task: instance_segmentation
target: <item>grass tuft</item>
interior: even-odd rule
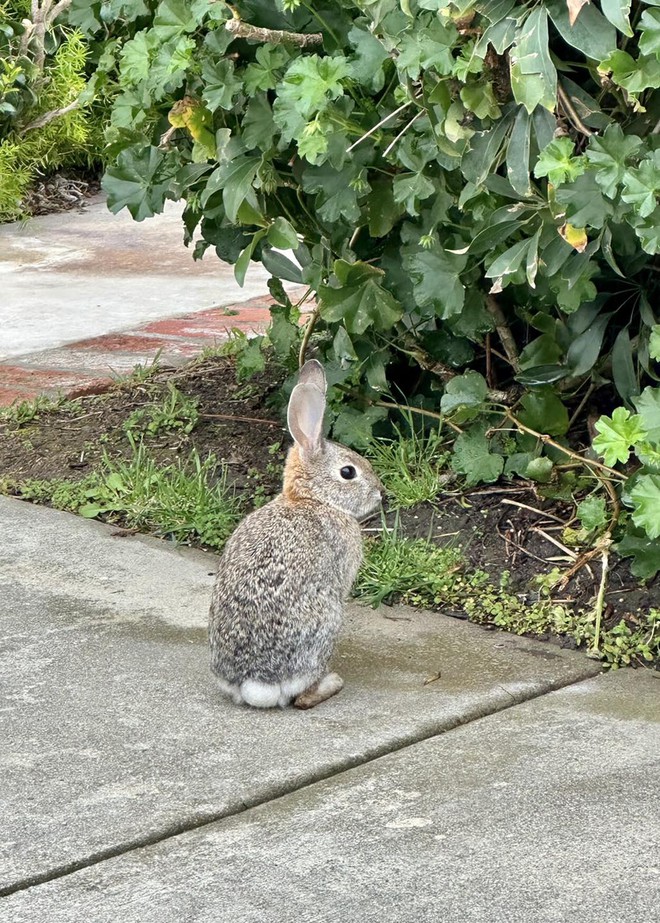
[[[55,508],[73,511],[87,518],[102,518],[129,528],[147,531],[182,542],[196,541],[215,549],[221,549],[242,515],[239,503],[227,481],[227,469],[212,456],[202,461],[194,451],[185,462],[160,467],[143,446],[134,444],[133,455],[126,461],[111,461],[106,456],[100,469],[79,482],[61,481],[28,481],[20,485],[20,495],[23,499],[51,503]]]
[[[397,438],[387,441],[373,442],[369,449],[368,456],[374,468],[384,484],[392,505],[403,508],[411,507],[419,503],[435,500],[443,487],[451,476],[443,471],[450,454],[445,451],[438,431],[434,429],[427,433],[418,434],[411,423],[411,436],[405,437],[397,430]]]

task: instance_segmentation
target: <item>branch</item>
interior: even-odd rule
[[[517,347],[509,326],[499,304],[493,296],[487,296],[486,301],[486,308],[493,318],[496,328],[498,334],[508,360],[515,372],[519,372],[519,355]]]
[[[246,23],[239,19],[234,18],[226,22],[225,29],[237,37],[276,45],[281,44],[293,44],[303,48],[323,44],[323,37],[322,33],[311,33],[307,34],[290,32],[282,30],[273,30],[259,27]]]
[[[75,99],[73,102],[61,108],[47,112],[39,116],[31,122],[26,125],[21,131],[22,135],[32,130],[43,127],[59,117],[63,116],[79,107],[79,99]]]
[[[521,431],[536,437],[545,444],[549,445],[571,458],[577,461],[582,465],[606,472],[610,477],[614,477],[623,482],[627,481],[627,477],[614,469],[594,460],[584,457],[553,440],[549,435],[540,433],[522,423],[508,409],[503,412],[507,418]]]
[[[569,119],[575,128],[589,138],[594,134],[581,120],[570,98],[559,82],[557,88],[557,95]]]

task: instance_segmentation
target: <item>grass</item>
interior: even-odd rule
[[[557,571],[538,579],[535,599],[511,591],[508,572],[503,572],[497,584],[482,570],[470,569],[459,547],[441,547],[424,539],[410,539],[399,536],[396,528],[389,532],[385,530],[380,538],[367,540],[364,561],[355,585],[354,594],[360,601],[375,607],[383,603],[402,602],[411,606],[441,610],[463,609],[470,621],[484,625],[490,625],[516,634],[542,637],[552,634],[570,638],[579,646],[592,650],[596,634],[595,610],[577,611],[553,600],[551,596],[553,583],[562,575]],[[599,650],[595,655],[611,668],[629,665],[640,665],[660,659],[660,608],[638,616],[636,625],[632,626],[623,620],[600,634]]]
[[[398,430],[396,439],[371,443],[368,455],[374,468],[384,484],[392,505],[405,508],[427,501],[434,501],[449,478],[448,474],[443,471],[450,454],[445,451],[438,431],[434,430],[420,434],[416,432],[411,420],[408,420],[411,436],[404,437]]]
[[[129,528],[146,531],[181,542],[198,542],[211,548],[220,550],[242,516],[240,505],[227,481],[227,469],[212,457],[202,461],[194,451],[186,461],[160,467],[143,445],[133,443],[133,455],[126,461],[112,461],[105,456],[100,469],[78,482],[58,480],[22,482],[19,493],[22,498],[38,502],[47,502],[57,508],[76,512],[86,518],[102,518]]]
[[[62,396],[55,398],[41,395],[34,398],[15,403],[8,407],[0,408],[0,423],[12,425],[18,428],[29,424],[44,414],[53,412],[68,407],[72,409],[76,406],[80,406],[79,401],[70,400]]]
[[[134,437],[140,434],[151,437],[157,436],[163,433],[175,433],[190,434],[199,421],[198,401],[185,395],[170,382],[167,384],[168,392],[160,402],[154,402],[132,412],[123,425],[124,431]]]

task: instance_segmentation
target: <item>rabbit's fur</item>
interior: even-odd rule
[[[305,364],[289,401],[288,422],[294,442],[286,460],[282,493],[271,502],[247,516],[231,536],[222,555],[212,597],[209,629],[212,666],[222,690],[236,702],[259,707],[287,706],[310,707],[341,690],[344,681],[326,669],[342,622],[344,605],[362,560],[362,539],[358,521],[379,507],[383,488],[369,463],[355,452],[322,438],[326,383],[323,368],[315,359]]]

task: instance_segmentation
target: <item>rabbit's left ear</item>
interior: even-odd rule
[[[316,454],[322,450],[323,442],[322,436],[323,418],[326,404],[324,392],[314,383],[304,381],[296,385],[292,392],[288,407],[288,427],[296,443],[305,455],[311,456]]]
[[[325,373],[323,367],[319,361],[314,359],[309,359],[303,366],[299,374],[298,384],[313,384],[325,394],[327,386]]]

